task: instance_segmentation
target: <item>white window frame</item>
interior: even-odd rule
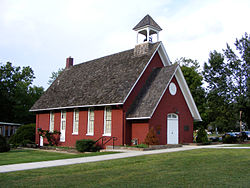
[[[104,132],[103,136],[111,136],[112,130],[112,111],[111,107],[105,107],[104,112]],[[110,132],[107,133],[107,121],[110,121],[106,119],[107,113],[107,109],[110,109],[111,116],[110,123]]]
[[[94,134],[94,121],[95,117],[94,108],[89,108],[88,111],[88,119],[87,130],[87,134],[85,135],[89,136],[93,136]],[[90,116],[91,118],[91,113],[93,113],[93,118],[94,116],[93,120],[91,120]],[[90,126],[93,126],[92,131],[93,132],[89,131],[92,129],[91,128]],[[91,122],[93,122],[93,124],[91,125]]]
[[[74,110],[73,119],[73,128],[72,135],[78,135],[79,127],[79,110],[77,109]],[[78,115],[78,119],[76,122],[76,115]],[[77,125],[77,130],[75,130],[76,128]]]
[[[64,140],[61,139],[61,136],[60,138],[60,142],[65,142],[66,138],[66,133],[67,121],[66,117],[67,118],[67,111],[66,110],[62,110],[61,113],[61,121],[60,130],[62,133],[62,125],[64,121],[65,123],[64,136]],[[65,116],[65,117],[63,117],[63,113]]]
[[[50,114],[50,121],[49,130],[50,132],[54,132],[54,121],[55,115],[53,111],[51,111]],[[52,117],[53,117],[53,118],[52,119]],[[52,127],[52,125],[53,125],[53,126]]]

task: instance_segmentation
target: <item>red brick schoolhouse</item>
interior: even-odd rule
[[[79,64],[73,66],[73,58],[69,57],[66,61],[66,68],[34,105],[30,110],[36,113],[36,129],[40,128],[44,130],[57,130],[61,132],[59,145],[64,146],[74,146],[77,140],[84,139],[90,139],[97,140],[102,137],[116,137],[115,145],[130,145],[133,139],[139,144],[143,143],[147,134],[153,127],[159,140],[159,144],[172,144],[189,143],[193,141],[193,120],[201,121],[201,118],[189,89],[183,75],[179,65],[171,63],[162,42],[159,41],[159,33],[162,29],[148,14],[133,28],[137,33],[137,43],[135,48]],[[44,141],[36,132],[36,143],[42,146]],[[138,42],[141,36],[145,37],[144,41]]]

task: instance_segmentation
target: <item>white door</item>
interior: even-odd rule
[[[40,146],[43,146],[43,138],[44,137],[40,136]]]
[[[60,140],[61,142],[65,142],[65,138],[66,126],[66,111],[61,111],[61,120],[60,133],[61,131]]]
[[[178,115],[174,114],[168,114],[167,121],[167,144],[178,144]]]

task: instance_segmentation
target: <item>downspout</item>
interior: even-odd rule
[[[125,128],[126,124],[126,114],[124,110],[123,111],[123,145],[125,145],[126,141],[126,126]]]

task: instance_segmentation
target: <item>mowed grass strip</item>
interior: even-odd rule
[[[82,157],[86,157],[100,155],[112,154],[116,152],[102,152],[82,153],[64,153],[45,151],[34,150],[24,149],[16,149],[8,152],[0,153],[0,165],[14,164],[32,162],[45,161],[61,159],[75,158]]]
[[[250,144],[235,144],[237,145],[229,146],[227,147],[250,147]]]
[[[134,187],[138,188],[143,187],[250,187],[250,150],[208,149],[198,149],[187,151],[136,157],[114,160],[99,162],[57,167],[25,171],[15,172],[0,174],[0,183],[1,187],[99,187]]]

